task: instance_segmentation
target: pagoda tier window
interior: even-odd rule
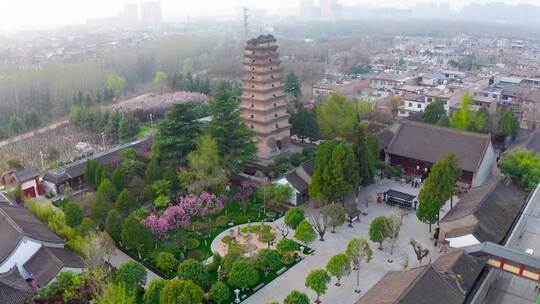
[[[252,113],[250,116],[253,120],[254,116]]]
[[[275,128],[278,129],[279,127],[278,123],[277,125],[276,123]]]
[[[255,107],[254,106],[254,104],[251,104],[251,108]]]
[[[272,88],[274,88],[275,87],[273,83],[272,84]]]
[[[275,76],[271,75],[271,79],[274,79],[274,77]]]
[[[252,81],[254,79],[256,78],[253,76],[251,76]]]
[[[251,85],[251,88],[254,88],[254,85]]]
[[[275,106],[273,107],[277,107],[277,104],[276,103],[272,104]]]
[[[276,113],[275,112],[274,117],[277,117],[279,115]]]
[[[252,93],[251,98],[254,98],[254,94],[253,95]]]
[[[254,126],[252,125],[249,126],[251,127],[249,128],[254,129]]]
[[[255,67],[252,67],[253,72],[255,69]]]

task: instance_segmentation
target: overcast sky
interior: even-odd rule
[[[27,28],[42,25],[61,25],[83,23],[88,17],[96,17],[113,16],[120,10],[124,4],[134,2],[144,2],[135,0],[0,0],[0,30],[11,30],[23,27]],[[254,6],[264,8],[297,8],[301,0],[162,0],[163,13],[166,20],[183,19],[189,15],[195,17],[200,16],[231,15],[239,11],[242,6]],[[454,8],[461,6],[470,2],[484,3],[490,0],[401,0],[340,0],[339,3],[346,4],[367,6],[375,2],[381,6],[407,7],[416,2],[442,2],[451,3]],[[540,0],[496,0],[497,2],[540,4]]]

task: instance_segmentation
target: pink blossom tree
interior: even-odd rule
[[[252,196],[254,192],[255,188],[255,184],[253,182],[249,181],[242,181],[241,184],[241,188],[239,192],[238,192],[234,195],[234,199],[240,203],[242,207],[244,212],[246,211],[248,201]]]
[[[164,212],[160,218],[152,214],[141,221],[156,237],[165,238],[167,233],[170,228],[184,228],[188,227],[192,219],[199,216],[204,216],[222,209],[223,207],[223,203],[221,199],[215,195],[207,192],[204,192],[199,196],[192,194],[182,197],[177,203],[173,202]]]

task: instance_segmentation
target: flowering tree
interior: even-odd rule
[[[169,227],[169,223],[168,222],[165,218],[161,217],[157,217],[156,215],[152,214],[142,220],[141,223],[147,227],[153,235],[159,238],[160,239],[164,239],[166,238]]]
[[[255,189],[255,185],[253,182],[249,181],[241,181],[241,190],[234,195],[234,199],[240,203],[245,213],[247,205],[248,200],[252,197],[253,194]]]
[[[144,225],[157,237],[165,238],[169,228],[187,227],[192,219],[198,216],[204,216],[223,208],[223,204],[221,199],[215,195],[207,192],[202,192],[199,196],[192,194],[182,197],[177,203],[173,203],[164,211],[163,215],[159,218],[153,214],[140,221]]]

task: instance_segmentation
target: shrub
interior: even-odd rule
[[[198,240],[194,238],[188,238],[186,239],[186,243],[185,245],[187,250],[192,250],[198,248],[200,244],[199,240]]]
[[[160,252],[156,258],[156,266],[162,270],[168,272],[170,272],[176,265],[178,261],[177,260],[174,255],[168,252]]]
[[[114,279],[117,284],[121,284],[125,286],[128,290],[132,291],[140,288],[145,285],[146,281],[147,274],[145,268],[140,264],[134,261],[129,261],[122,264],[117,270],[114,276]]]
[[[237,260],[233,265],[228,274],[228,282],[231,286],[241,288],[245,288],[256,285],[259,281],[258,272],[248,261],[244,260]]]
[[[208,282],[208,271],[206,267],[202,263],[193,259],[187,259],[182,262],[178,267],[177,276],[181,279],[188,280],[192,281],[201,287],[205,288]]]
[[[143,304],[159,304],[159,299],[160,293],[163,288],[165,285],[166,281],[162,279],[156,279],[151,282],[149,287],[148,288],[145,292],[142,300]]]
[[[295,207],[290,209],[285,213],[285,217],[284,220],[286,225],[293,229],[296,229],[297,225],[304,220],[305,216],[304,214],[304,210],[300,207]]]
[[[228,216],[223,215],[216,217],[215,222],[216,226],[223,227],[227,226],[229,220]]]
[[[223,237],[221,241],[221,242],[230,246],[232,242],[233,238],[232,236],[228,235],[227,235]]]
[[[203,251],[199,250],[191,250],[193,251],[188,251],[186,258],[188,258],[198,260],[204,260],[206,256],[206,255]]]
[[[225,301],[231,297],[231,293],[229,287],[224,283],[220,281],[217,281],[212,287],[209,292],[209,299],[218,304],[224,303]]]
[[[242,224],[247,223],[249,218],[247,217],[249,216],[243,215],[239,215],[241,216],[237,216],[234,220],[234,223],[238,225],[238,224]]]
[[[173,304],[192,303],[196,304],[202,303],[203,300],[204,292],[201,288],[191,281],[188,281],[176,279],[173,279],[166,282],[164,287],[160,292],[160,304]]]
[[[72,202],[69,202],[65,205],[64,210],[66,224],[70,226],[71,227],[75,227],[79,225],[83,219],[84,214],[84,210],[77,204]]]

